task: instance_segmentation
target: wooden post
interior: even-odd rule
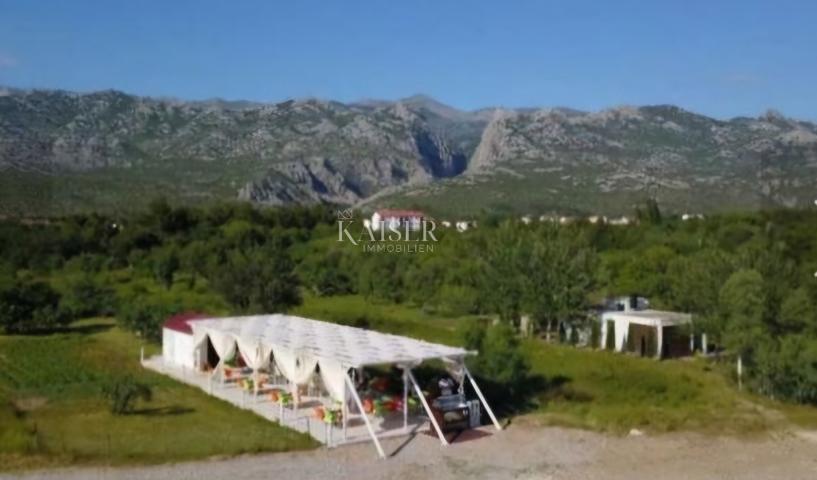
[[[487,402],[484,396],[471,374],[467,368],[463,363],[463,369],[471,384],[478,396],[482,404],[485,408],[494,425],[497,430],[502,430],[501,426]]]
[[[737,368],[738,386],[739,390],[742,390],[742,375],[743,371],[742,360],[742,356],[739,355],[737,359]]]
[[[410,369],[405,370],[409,378],[414,386],[420,400],[443,446],[447,446],[448,442],[443,433],[422,391],[412,373]]]

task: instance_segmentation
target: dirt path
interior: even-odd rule
[[[654,436],[616,437],[575,430],[513,426],[501,433],[462,441],[443,449],[435,438],[422,433],[409,440],[391,440],[383,443],[388,452],[395,452],[393,457],[385,461],[376,459],[373,446],[366,444],[300,453],[271,454],[152,467],[64,469],[29,473],[22,477],[29,479],[198,479],[229,479],[234,480],[267,478],[332,480],[407,479],[600,479],[654,480],[695,479],[759,479],[814,480],[817,476],[817,434],[775,434],[752,439],[714,438],[688,433]]]

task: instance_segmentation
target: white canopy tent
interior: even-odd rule
[[[501,429],[500,425],[463,361],[465,356],[476,353],[460,348],[426,342],[421,340],[283,314],[264,315],[202,319],[191,323],[195,348],[201,348],[208,337],[220,359],[213,374],[223,369],[224,360],[234,355],[237,347],[248,366],[255,372],[269,362],[270,352],[278,369],[293,385],[302,385],[308,382],[318,366],[325,387],[330,395],[345,406],[349,396],[355,403],[359,412],[363,412],[363,407],[348,370],[376,365],[393,364],[403,369],[404,381],[412,384],[431,422],[443,445],[447,445],[447,441],[410,369],[427,360],[437,359],[445,361],[450,371],[455,372],[460,382],[467,378],[497,429]],[[385,455],[367,416],[363,413],[362,417],[381,458]],[[408,414],[404,402],[404,417]],[[408,394],[406,382],[404,397]],[[343,421],[348,418],[344,410]]]

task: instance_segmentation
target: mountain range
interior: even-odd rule
[[[0,213],[14,215],[53,215],[92,210],[128,210],[160,195],[180,203],[198,203],[215,199],[238,199],[269,205],[324,202],[365,207],[414,206],[447,215],[472,215],[480,211],[626,214],[645,198],[656,198],[663,207],[676,212],[700,212],[808,205],[814,200],[817,178],[817,125],[770,112],[755,118],[716,119],[668,105],[612,108],[596,112],[557,108],[458,110],[421,94],[397,101],[372,100],[349,103],[312,99],[292,100],[274,104],[225,100],[187,101],[139,97],[112,90],[81,94],[63,91],[0,89]]]

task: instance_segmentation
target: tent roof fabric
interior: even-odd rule
[[[210,317],[206,314],[195,312],[185,312],[169,317],[163,325],[163,328],[183,333],[190,334],[194,333],[189,323],[192,321],[208,318]]]
[[[196,321],[192,326],[197,338],[201,338],[211,330],[241,338],[247,343],[254,341],[273,347],[285,348],[320,359],[335,360],[348,367],[359,367],[370,365],[404,363],[417,363],[431,359],[456,358],[475,353],[462,349],[364,329],[282,314],[261,315],[205,319]]]

